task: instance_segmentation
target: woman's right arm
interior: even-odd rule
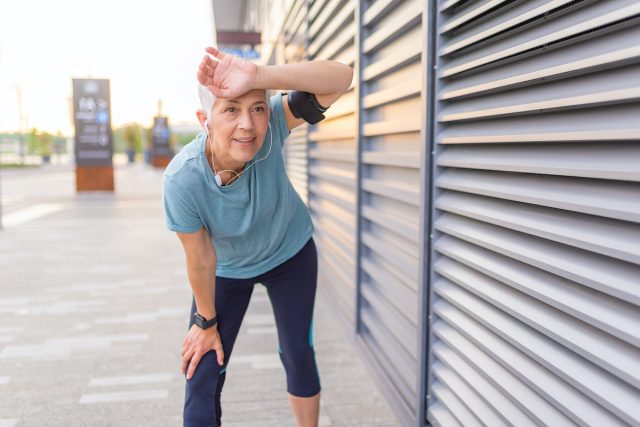
[[[187,273],[196,304],[197,312],[207,319],[211,319],[216,316],[215,301],[216,254],[206,229],[202,228],[194,233],[176,233],[182,244],[185,253]],[[224,362],[224,353],[220,337],[216,325],[205,330],[201,329],[194,324],[190,329],[183,343],[181,372],[185,373],[186,367],[189,363],[189,369],[187,373],[187,379],[191,378],[201,358],[210,350],[215,350],[217,354],[218,364],[222,366]]]

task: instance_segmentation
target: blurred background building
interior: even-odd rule
[[[632,0],[590,1],[516,1],[283,0],[234,2],[240,13],[237,29],[261,33],[261,63],[276,64],[328,58],[353,66],[357,72],[351,89],[330,109],[326,120],[317,125],[297,128],[289,138],[285,153],[290,178],[312,211],[320,257],[321,289],[331,297],[336,311],[404,425],[640,425],[640,121],[640,3]],[[230,21],[229,2],[214,1],[216,26]]]

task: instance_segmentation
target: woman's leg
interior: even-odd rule
[[[221,393],[226,376],[226,369],[244,316],[249,304],[255,280],[241,280],[216,277],[216,285],[215,304],[218,321],[217,326],[224,350],[224,366],[218,366],[216,352],[212,350],[206,353],[200,361],[191,379],[186,381],[184,409],[183,413],[184,427],[209,427],[221,425],[221,407],[220,403]],[[196,311],[195,298],[192,305],[189,328],[194,324],[193,315]],[[185,372],[189,370],[187,365]]]
[[[295,256],[259,278],[266,287],[274,312],[278,333],[280,357],[285,368],[287,379],[287,389],[290,395],[289,400],[299,427],[317,426],[319,413],[320,380],[316,363],[312,337],[313,313],[317,283],[317,255],[315,245],[312,238]]]

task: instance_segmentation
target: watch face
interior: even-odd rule
[[[197,312],[194,316],[195,323],[198,327],[203,328],[204,324],[203,324],[205,319],[200,315]]]
[[[213,319],[209,320],[205,319],[201,314],[195,313],[194,316],[194,320],[196,325],[200,327],[202,329],[206,329],[218,323],[217,322],[215,315]]]

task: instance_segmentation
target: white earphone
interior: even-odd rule
[[[262,158],[253,162],[241,172],[239,174],[233,170],[224,170],[217,172],[215,168],[213,152],[213,144],[211,147],[211,158],[212,164],[214,171],[214,178],[216,183],[219,187],[223,186],[222,181],[220,174],[224,172],[232,172],[236,175],[227,182],[227,186],[230,186],[233,181],[237,180],[240,176],[257,163],[261,161],[266,159],[269,155],[271,151],[272,147],[272,131],[269,122],[268,126],[270,134],[270,146],[268,151],[266,155]],[[207,120],[204,121],[205,134],[208,140],[209,133]]]

